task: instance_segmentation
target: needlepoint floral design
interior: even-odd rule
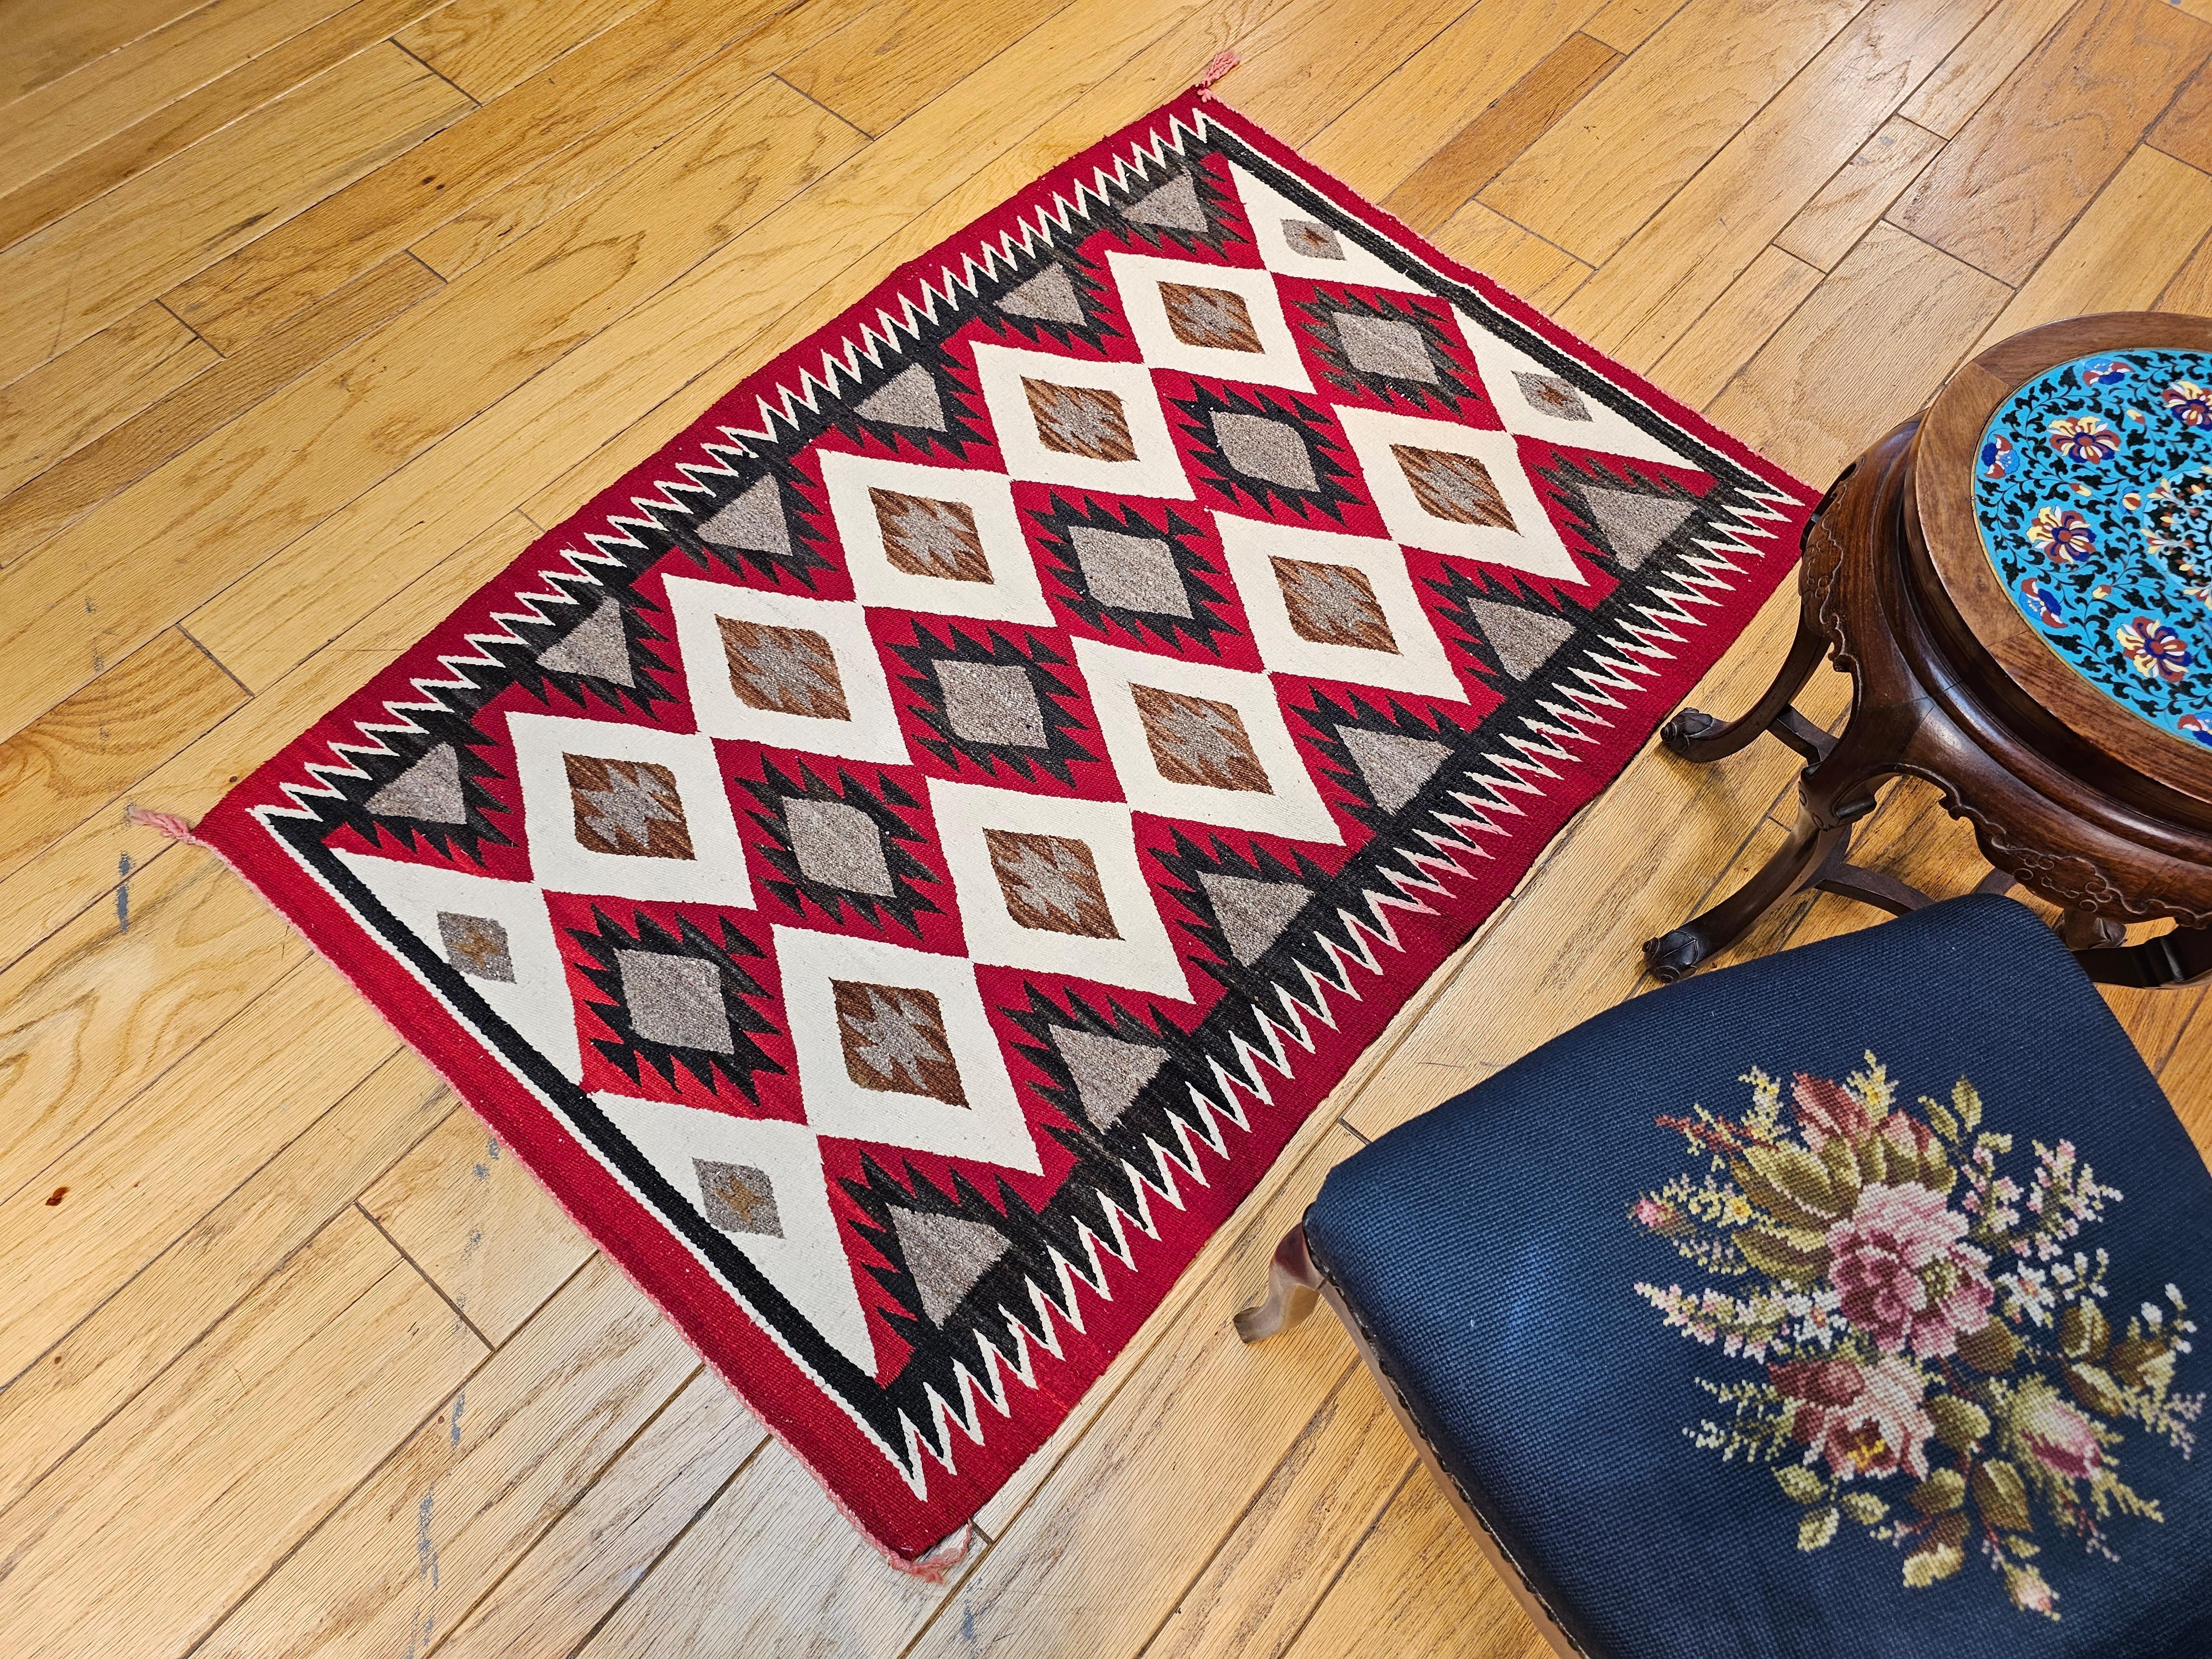
[[[1746,1075],[1753,1102],[1743,1115],[1660,1116],[1702,1164],[1632,1200],[1628,1218],[1721,1284],[1635,1286],[1671,1328],[1743,1364],[1736,1376],[1699,1382],[1722,1409],[1686,1431],[1698,1446],[1770,1469],[1785,1495],[1801,1505],[1796,1542],[1806,1553],[1831,1546],[1846,1522],[1899,1550],[1904,1585],[1922,1589],[1956,1576],[1972,1555],[1988,1565],[2017,1609],[2058,1620],[2060,1596],[2045,1571],[2046,1549],[2069,1543],[2110,1561],[2121,1523],[2163,1522],[2160,1504],[2118,1473],[2129,1423],[2188,1458],[2205,1396],[2173,1389],[2195,1327],[2177,1285],[2127,1315],[2111,1312],[2110,1261],[2084,1237],[2124,1194],[2098,1180],[2071,1142],[2033,1143],[2031,1169],[2009,1135],[1984,1127],[1983,1104],[1971,1081],[1909,1106],[1871,1054],[1844,1082],[1798,1073],[1788,1087],[1758,1069]]]

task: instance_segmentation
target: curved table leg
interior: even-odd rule
[[[1802,613],[1789,653],[1775,679],[1754,705],[1737,720],[1725,722],[1699,709],[1680,709],[1661,729],[1661,741],[1669,750],[1694,763],[1709,763],[1737,752],[1769,731],[1811,761],[1822,757],[1832,739],[1796,711],[1790,704],[1826,655],[1828,641],[1809,617]]]
[[[2212,975],[2212,928],[2179,928],[2132,946],[2113,945],[2075,950],[2075,958],[2093,981],[2140,988],[2159,988],[2195,982]]]
[[[1790,836],[1760,869],[1723,900],[1662,937],[1646,941],[1644,949],[1648,967],[1662,983],[1675,981],[1728,946],[1749,930],[1772,905],[1805,884],[1807,877],[1849,843],[1850,824],[1822,825],[1808,805],[1802,805]]]

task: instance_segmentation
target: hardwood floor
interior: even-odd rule
[[[1538,1641],[1432,1492],[1343,1337],[1324,1321],[1247,1351],[1227,1322],[1326,1169],[1359,1144],[1645,984],[1637,948],[1776,842],[1793,757],[1772,744],[1703,770],[1648,749],[1401,1018],[1044,1451],[983,1511],[975,1552],[942,1586],[894,1572],[368,1007],[213,859],[126,822],[130,804],[192,816],[746,370],[1048,167],[1180,90],[1222,46],[1243,54],[1224,99],[1808,479],[1822,483],[1986,337],[2080,311],[2212,303],[2212,0],[0,0],[0,1650],[27,1655],[168,1656],[1079,1655],[1087,1659],[1535,1654]],[[2205,1147],[2212,1147],[2212,1007],[2198,991],[2112,996]],[[1969,838],[1917,787],[1895,790],[1866,830],[1870,853],[1936,890],[1965,890],[1981,872]],[[1785,593],[1711,675],[1697,702],[1732,709],[1761,687],[1792,621]],[[1747,949],[1864,926],[1873,913],[1827,896],[1785,905]],[[1845,688],[1824,672],[1805,705],[1832,721]]]

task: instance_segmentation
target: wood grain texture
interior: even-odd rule
[[[1773,239],[1773,246],[1825,270],[1832,269],[1897,198],[1942,146],[1942,139],[1899,116],[1893,116]]]
[[[119,0],[104,6],[54,6],[43,0],[8,0],[0,8],[0,38],[8,43],[0,52],[0,104],[12,101],[157,28],[192,9],[192,0]]]
[[[439,286],[432,272],[404,254],[393,257],[224,360],[195,341],[209,366],[182,385],[0,499],[0,565],[43,544],[88,510],[245,412],[341,347],[381,325]],[[90,346],[113,329],[85,342]]]
[[[1906,92],[1974,25],[1989,0],[1875,0],[1802,73],[1737,133],[1708,166],[1662,207],[1563,312],[1561,320],[1638,369],[1656,362],[1889,117]]]
[[[392,1170],[362,1194],[362,1206],[410,1259],[489,1341],[501,1344],[581,1265],[595,1247],[538,1182],[469,1110],[455,1111]]]
[[[451,1096],[412,1053],[398,1053],[343,1096],[294,1140],[223,1199],[0,1392],[0,1510],[4,1509],[172,1364],[239,1301],[318,1232],[451,1108]]]
[[[1953,137],[2076,3],[2078,0],[1999,0],[1973,31],[1914,92],[1899,111],[1907,118],[1944,138]]]
[[[2028,328],[2075,315],[2149,308],[2212,228],[2212,177],[2151,148],[2135,151],[1992,323],[1979,343],[1984,349]]]
[[[340,8],[331,0],[221,0],[186,14],[173,24],[40,89],[14,112],[20,120],[0,135],[0,179],[9,182],[0,198],[0,246],[49,223],[389,34],[392,29],[430,9],[437,0],[358,0]]]
[[[196,1650],[211,1659],[383,1658],[411,1644],[430,1649],[698,1370],[698,1360],[659,1311],[605,1258],[595,1257],[382,1463]]]
[[[387,43],[339,63],[284,95],[0,252],[0,283],[11,295],[10,314],[0,334],[0,380],[19,375],[115,320],[184,275],[217,261],[350,179],[405,149],[471,106],[454,88]]]
[[[1898,226],[2010,285],[2024,280],[2212,51],[2212,27],[2156,0],[2091,0],[2074,9],[1972,118],[1890,215]]]
[[[2153,127],[2145,140],[2148,144],[2202,171],[2212,171],[2212,76],[2200,69]]]
[[[886,131],[1034,27],[1048,27],[1058,4],[1026,0],[988,0],[950,9],[930,0],[884,0],[781,66],[777,73],[798,89],[872,136]]]
[[[647,0],[453,0],[395,36],[398,44],[482,103],[513,88],[551,62],[594,38],[644,7]]]
[[[2160,294],[2154,305],[2155,309],[2195,315],[2212,315],[2212,247],[2201,242]]]
[[[647,10],[582,45],[345,190],[326,195],[306,212],[169,290],[165,303],[220,349],[228,354],[433,229],[479,198],[630,107],[731,38],[750,31],[772,8],[775,0],[653,0]]]
[[[0,390],[0,497],[7,495],[219,360],[216,354],[160,306],[149,302]]]
[[[1667,351],[1650,371],[1653,380],[1692,407],[1704,407],[1822,280],[1821,270],[1771,245],[1729,285]]]
[[[1382,206],[1426,234],[1485,187],[1505,165],[1535,142],[1622,59],[1619,51],[1579,31],[1567,38],[1380,199]]]
[[[1784,4],[1776,0],[1687,0],[1624,64],[1577,105],[1571,118],[1547,133],[1485,191],[1487,204],[1593,264],[1603,263],[1844,26],[1858,8],[1845,0]]]
[[[191,641],[173,629],[161,634],[0,746],[0,796],[9,804],[0,823],[1,879],[244,701],[243,690]]]
[[[1486,275],[1546,312],[1557,312],[1591,275],[1591,267],[1476,201],[1468,201],[1433,231],[1435,245],[1455,258]]]
[[[1680,8],[1680,0],[1607,0],[1585,26],[1586,32],[1624,55],[1636,51],[1666,19]]]
[[[9,1635],[21,1651],[62,1656],[185,1651],[308,1531],[482,1358],[483,1348],[356,1211],[349,1209],[0,1518],[0,1547],[11,1561]]]
[[[1304,149],[1310,160],[1379,201],[1399,192],[1416,170],[1431,170],[1427,191],[1437,198],[1428,222],[1441,222],[1574,101],[1568,90],[1577,80],[1585,86],[1603,71],[1591,68],[1600,53],[1609,65],[1618,54],[1571,32],[1590,10],[1591,0],[1542,0],[1541,3],[1502,3],[1500,0],[1479,0],[1334,120]],[[1431,131],[1412,131],[1404,113],[1410,106],[1450,112],[1445,125]],[[1482,174],[1454,196],[1449,176],[1472,166]],[[1477,133],[1451,131],[1470,114]],[[1461,146],[1458,161],[1449,160],[1454,145]],[[1429,155],[1440,140],[1445,149]]]
[[[1752,429],[1769,453],[1804,477],[1830,477],[1864,447],[1869,434],[1882,432],[1921,405],[2007,302],[2008,291],[1995,279],[1887,224],[1878,225],[1783,325],[1709,407],[1713,419],[1736,430]]]

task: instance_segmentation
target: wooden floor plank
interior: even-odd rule
[[[142,306],[0,390],[0,496],[3,496],[218,361],[216,353],[156,303]]]
[[[1492,103],[1379,198],[1380,204],[1424,234],[1432,231],[1490,182],[1503,167],[1536,141],[1623,58],[1620,52],[1578,31],[1549,52]]]
[[[1820,283],[1823,272],[1776,247],[1766,247],[1674,343],[1650,369],[1652,380],[1692,407],[1703,408]]]
[[[1467,0],[1317,0],[1278,10],[1245,38],[1236,41],[1243,60],[1221,95],[1288,144],[1304,147],[1400,66],[1441,38],[1470,9]],[[1556,0],[1540,0],[1528,9],[1541,17]],[[1326,53],[1312,50],[1318,39],[1332,42]]]
[[[846,155],[860,141],[853,129],[772,81],[645,160],[617,186],[588,198],[408,311],[372,338],[349,347],[92,512],[33,553],[0,571],[0,638],[40,623],[47,660],[0,665],[0,731],[42,700],[72,690],[71,659],[96,624],[109,635],[158,628],[245,571],[663,285]],[[252,687],[267,684],[270,644],[258,619],[240,639],[228,606],[201,611],[190,632]],[[322,639],[295,611],[283,617],[283,667]],[[145,539],[161,546],[167,562],[155,577],[135,556]],[[648,231],[638,229],[638,204],[650,198],[663,210]],[[131,541],[118,542],[116,525],[131,526]],[[347,562],[361,565],[356,541]]]
[[[485,1350],[356,1210],[350,1208],[0,1519],[0,1549],[10,1562],[9,1634],[17,1650],[61,1658],[183,1653],[302,1537],[477,1363]]]
[[[19,1193],[78,1139],[167,1071],[304,957],[307,948],[275,915],[211,859],[157,860],[129,883],[114,908],[87,913],[52,933],[0,973],[0,1074],[9,1079],[9,1109],[0,1143],[0,1200]]]
[[[1356,1363],[1348,1367],[1250,1505],[1245,1510],[1142,1651],[1143,1659],[1277,1659],[1291,1644],[1339,1571],[1412,1468],[1411,1451],[1372,1375]]]
[[[2154,301],[2156,309],[2197,315],[2212,314],[2212,244],[2201,243]]]
[[[1060,5],[1049,0],[981,0],[951,9],[934,0],[884,0],[780,66],[778,73],[792,85],[872,137],[886,131],[1034,27],[1048,27]]]
[[[186,382],[0,500],[0,565],[41,544],[91,508],[238,416],[343,346],[379,327],[438,287],[436,277],[419,262],[400,253],[225,359],[219,359]]]
[[[162,1371],[241,1298],[315,1234],[450,1110],[453,1097],[413,1053],[402,1051],[356,1085],[0,1392],[0,1509],[5,1508]]]
[[[1966,125],[1889,216],[1897,224],[1943,251],[2012,285],[2023,282],[2119,167],[2148,128],[2212,52],[2212,27],[2157,0],[2089,0],[2070,13]]]
[[[8,801],[7,816],[0,821],[0,879],[9,875],[103,804],[121,793],[244,701],[243,690],[191,641],[173,629],[162,633],[0,746],[0,796]]]
[[[1556,313],[1592,275],[1590,267],[1476,200],[1469,200],[1433,230],[1431,240],[1441,251],[1489,276],[1543,312]]]
[[[7,316],[0,321],[0,380],[26,372],[234,250],[414,143],[471,106],[458,91],[387,43],[339,63],[280,98],[0,252],[0,285],[12,296]]]
[[[321,713],[350,693],[418,639],[432,619],[446,615],[537,536],[536,526],[511,514],[309,658],[307,661],[142,778],[132,793],[152,809],[196,819],[239,780],[283,747]],[[124,799],[112,799],[0,884],[0,938],[41,939],[92,906],[111,905],[118,883],[172,847],[154,830],[129,822]]]
[[[453,0],[398,33],[397,43],[482,103],[522,83],[546,65],[642,9],[648,0]]]
[[[1590,264],[1601,264],[1842,29],[1858,9],[1853,0],[1824,0],[1786,5],[1773,0],[1690,0],[1576,107],[1571,118],[1545,135],[1484,191],[1487,204]]]
[[[424,1275],[495,1345],[504,1342],[592,1254],[593,1243],[471,1111],[459,1108],[386,1176],[361,1194],[362,1206]]]
[[[1530,143],[1620,58],[1612,49],[1573,32],[1591,9],[1595,0],[1547,0],[1534,4],[1478,0],[1432,40],[1376,83],[1302,149],[1310,159],[1370,198],[1383,202],[1409,183],[1417,168],[1430,172],[1426,191],[1436,199],[1427,223],[1440,222]],[[1464,177],[1470,167],[1481,173],[1455,194],[1454,174]]]
[[[1989,327],[1981,342],[1984,347],[2041,323],[2100,312],[2148,309],[2212,228],[2212,177],[2154,149],[2142,148],[2130,157]]]
[[[1655,363],[1888,118],[1905,95],[1973,25],[1990,0],[1875,0],[1725,146],[1709,165],[1660,209],[1564,309],[1561,320],[1638,368]]]
[[[13,1378],[170,1247],[184,1232],[398,1050],[396,1036],[338,975],[318,962],[298,966],[137,1096],[90,1129],[39,1170],[36,1181],[0,1204],[0,1250],[26,1278],[25,1288],[0,1308],[0,1376]],[[313,1044],[286,1040],[301,1029],[316,1032]]]
[[[7,0],[0,7],[0,108],[192,10],[195,0],[117,0],[102,6],[56,6],[45,0]]]
[[[439,134],[169,290],[164,302],[227,355],[407,246],[492,191],[652,95],[675,75],[757,27],[773,11],[779,0],[653,0],[650,5],[453,122]],[[500,12],[527,20],[526,8]]]
[[[1817,289],[1713,402],[1708,411],[1722,425],[1759,430],[1768,453],[1803,476],[1829,478],[1878,434],[1920,407],[2010,297],[2002,283],[1886,223],[1877,226]],[[1882,368],[1871,373],[1870,347]]]
[[[1893,116],[1774,238],[1774,246],[1824,270],[1832,270],[1901,193],[1943,144],[1939,137],[1900,116]]]
[[[210,4],[22,100],[48,106],[0,136],[0,178],[9,184],[0,200],[0,246],[51,222],[386,36],[437,3],[432,0],[270,0],[265,4]]]
[[[380,1659],[408,1649],[431,1650],[696,1372],[699,1362],[673,1328],[611,1263],[596,1256],[495,1354],[195,1650],[205,1659]]]
[[[1999,0],[1981,22],[1907,100],[1899,112],[1915,124],[1945,138],[1953,137],[1979,107],[2004,82],[2076,3],[2078,0]]]
[[[440,1659],[568,1659],[767,1441],[766,1432],[720,1380],[701,1367],[672,1401],[435,1649]]]
[[[1585,27],[1586,32],[1625,55],[1637,50],[1680,6],[1682,0],[1607,0]]]
[[[2145,142],[2202,171],[2212,172],[2212,74],[2200,69],[2150,131]]]

